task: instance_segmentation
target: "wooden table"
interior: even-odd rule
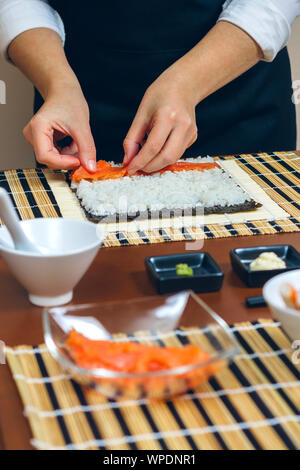
[[[92,266],[75,290],[74,303],[96,302],[127,299],[155,295],[156,291],[150,282],[144,268],[144,257],[149,256],[185,252],[185,242],[175,242],[162,244],[101,249]],[[211,253],[222,268],[225,274],[224,285],[220,292],[205,294],[200,296],[229,323],[240,321],[252,321],[258,318],[268,318],[270,314],[267,308],[247,309],[244,303],[246,297],[260,294],[262,289],[254,289],[246,288],[236,275],[232,271],[228,252],[234,247],[239,247],[280,244],[291,244],[300,251],[300,237],[298,233],[270,235],[219,239],[213,239],[205,241],[203,250]],[[10,274],[4,262],[0,258],[0,339],[10,346],[21,344],[40,344],[43,340],[41,318],[41,309],[32,306],[28,301],[25,292]],[[31,432],[27,421],[22,413],[23,407],[15,385],[7,366],[0,364],[0,449],[30,449]]]

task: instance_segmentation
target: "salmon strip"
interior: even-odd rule
[[[82,166],[77,169],[71,173],[71,179],[75,182],[79,182],[84,179],[91,181],[96,181],[114,179],[118,179],[128,175],[127,167],[114,167],[107,162],[101,160],[97,162],[97,171],[94,173],[90,173],[85,169]],[[185,171],[190,171],[192,170],[201,172],[215,168],[221,168],[219,164],[214,162],[210,163],[194,163],[182,161],[177,162],[151,174],[160,173],[160,174],[164,173],[168,171],[174,172]],[[145,176],[150,174],[139,171],[135,175],[143,175]]]
[[[95,180],[100,180],[117,179],[121,178],[127,175],[127,168],[125,167],[111,167],[111,168],[102,174],[99,174],[98,178],[96,174],[96,176]]]
[[[173,172],[184,171],[189,171],[193,170],[198,171],[204,171],[209,170],[215,168],[221,168],[219,164],[214,162],[200,163],[194,163],[182,161],[179,161],[175,163],[164,168],[160,170],[159,169],[159,173],[163,173],[169,171]]]
[[[83,166],[81,166],[72,172],[70,176],[73,181],[78,182],[79,182],[84,179],[90,180],[96,180],[97,176],[103,175],[105,173],[110,170],[111,166],[108,162],[101,160],[99,160],[96,164],[97,171],[95,173],[91,173],[86,170]]]

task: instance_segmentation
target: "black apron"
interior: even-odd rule
[[[68,59],[80,82],[90,107],[92,132],[96,143],[98,159],[122,161],[123,155],[122,144],[146,89],[163,71],[200,41],[215,24],[222,10],[223,0],[153,0],[146,2],[139,0],[100,0],[96,1],[72,0],[53,0],[49,2],[61,15],[66,31],[66,43],[65,48]],[[292,94],[290,65],[287,50],[283,49],[272,63],[261,62],[240,77],[207,98],[196,107],[196,114],[199,138],[186,152],[185,156],[249,153],[263,151],[287,150],[296,148],[296,125],[295,108],[291,99]],[[41,99],[37,93],[35,106],[37,110],[41,104]]]

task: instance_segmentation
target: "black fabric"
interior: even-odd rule
[[[122,143],[147,88],[162,72],[204,37],[216,22],[222,10],[223,0],[153,0],[149,2],[117,0],[113,1],[51,0],[50,4],[58,11],[64,21],[66,32],[66,54],[79,79],[90,107],[92,131],[95,139],[99,158],[109,160],[122,161],[123,156]],[[291,74],[288,53],[284,48],[272,63],[261,62],[239,78],[207,98],[197,106],[196,113],[199,136],[197,142],[186,152],[185,156],[250,153],[286,150],[296,148],[296,128],[295,107],[292,102]],[[35,110],[42,104],[41,98],[36,95]]]

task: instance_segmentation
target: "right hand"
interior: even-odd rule
[[[66,85],[48,95],[43,105],[26,126],[23,131],[24,136],[28,142],[33,148],[38,162],[47,166],[52,169],[61,169],[66,170],[78,168],[81,163],[88,171],[92,172],[96,171],[96,150],[89,122],[89,110],[88,105],[79,86],[70,86]],[[58,143],[65,136],[70,136],[73,140],[70,146],[61,148]]]

